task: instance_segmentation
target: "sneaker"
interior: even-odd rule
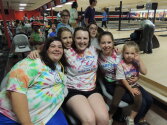
[[[129,117],[127,117],[126,120],[127,125],[136,125],[134,123],[134,119],[132,119]]]
[[[150,125],[146,120],[143,120],[139,121],[140,122],[136,125]]]

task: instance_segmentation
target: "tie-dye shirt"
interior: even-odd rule
[[[119,64],[118,65],[116,73],[116,79],[120,80],[123,79],[127,79],[131,77],[139,76],[139,64],[137,62],[133,62],[131,65],[127,65],[124,61],[125,60],[121,60]],[[135,83],[131,86],[134,86],[138,83]]]
[[[75,89],[83,91],[88,91],[93,90],[96,86],[96,78],[97,64],[98,54],[93,46],[92,46],[88,48],[87,49],[81,55],[77,53],[74,49],[70,48],[72,49],[65,50],[65,55],[70,66],[67,67],[67,87],[73,89]]]
[[[9,91],[12,91],[24,94],[27,96],[28,105],[30,117],[31,117],[31,121],[36,125],[46,124],[52,117],[57,111],[60,107],[67,93],[65,85],[65,78],[64,73],[61,72],[61,68],[60,64],[55,64],[56,68],[56,70],[52,70],[38,59],[32,60],[27,58],[17,63],[11,70],[6,77],[8,77],[7,83],[0,93],[0,113],[16,121],[18,121],[18,120],[15,114],[12,109],[11,103],[9,97]]]
[[[113,51],[111,56],[106,56],[101,53],[100,54],[98,59],[98,63],[101,71],[102,71],[103,74],[104,72],[104,76],[107,81],[112,82],[116,80],[116,70],[117,66],[120,61],[122,56],[120,55],[116,55],[118,54],[114,51]]]

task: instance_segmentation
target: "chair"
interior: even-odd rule
[[[0,91],[6,86],[8,78],[9,77],[5,76],[0,84]]]
[[[128,112],[127,113],[128,110],[126,109],[128,109],[130,105],[127,103],[123,101],[119,101],[121,102],[119,103],[117,111],[114,113],[113,117],[114,121],[121,122],[125,122],[126,117]],[[99,84],[103,95],[106,100],[106,104],[108,105],[108,110],[110,108],[109,105],[110,107],[113,97],[113,96],[107,92],[106,88],[103,82],[101,77],[99,75],[98,80],[98,82]]]
[[[113,97],[112,95],[108,93],[103,82],[101,77],[98,77],[98,81],[102,91],[102,93],[108,100],[110,103],[112,101]],[[121,101],[118,106],[119,108],[123,108],[129,105],[129,104],[123,101]]]
[[[25,33],[26,33],[28,37],[30,37],[32,30],[32,28],[30,24],[25,24]]]
[[[14,52],[17,53],[22,53],[23,57],[24,55],[24,53],[30,51],[31,51],[30,46],[28,39],[28,37],[24,34],[18,34],[16,35],[15,35],[13,39],[13,43],[15,48]]]

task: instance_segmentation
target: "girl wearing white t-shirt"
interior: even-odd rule
[[[136,80],[136,82],[130,82],[128,81],[129,77],[130,79],[134,77],[139,77],[139,73],[143,74],[144,76],[147,72],[147,70],[143,62],[140,58],[139,53],[139,48],[137,44],[133,41],[127,41],[123,47],[122,56],[123,56],[122,59],[118,65],[116,72],[116,80],[117,78],[120,82],[119,86],[118,84],[117,86],[114,93],[113,103],[112,108],[116,108],[122,97],[125,93],[130,93],[133,97],[134,101],[132,106],[132,110],[130,114],[131,115],[127,117],[127,125],[135,125],[134,120],[140,108],[142,101],[142,95],[140,91],[139,85]]]
[[[99,67],[101,72],[99,76],[103,76],[103,79],[102,79],[108,93],[109,93],[112,95],[114,95],[115,88],[117,83],[116,74],[116,72],[117,66],[122,58],[123,57],[119,54],[115,52],[114,45],[114,40],[113,35],[109,32],[105,32],[101,33],[98,39],[101,50],[98,61]],[[146,120],[145,121],[145,116],[148,111],[150,108],[153,101],[152,97],[151,96],[145,89],[140,86],[139,86],[142,96],[142,102],[139,113],[137,115],[135,118],[135,123],[146,124],[148,124]],[[122,97],[121,99],[126,102],[130,104],[134,103],[133,102],[133,97],[130,93],[126,92]],[[138,82],[138,76],[134,77],[134,76],[126,80],[130,83],[135,83],[137,80]],[[110,110],[111,116],[113,115],[117,108],[113,108],[113,106]],[[116,96],[120,95],[120,94],[116,94]],[[118,92],[120,93],[120,91]]]
[[[67,85],[69,92],[65,102],[68,109],[80,120],[82,125],[108,125],[109,123],[109,118],[107,109],[104,101],[102,96],[98,91],[96,85],[96,78],[97,64],[98,54],[93,46],[90,46],[90,35],[87,29],[85,28],[80,27],[75,29],[74,36],[74,42],[71,49],[65,50],[65,54],[67,61],[69,64],[66,69],[67,73]]]
[[[72,113],[79,119],[82,125],[108,125],[109,123],[109,117],[107,108],[102,96],[98,91],[97,87],[96,86],[96,78],[97,64],[98,54],[95,48],[96,47],[90,46],[90,34],[88,30],[85,28],[79,27],[75,29],[74,35],[74,39],[73,44],[72,43],[72,33],[67,30],[67,28],[60,28],[60,29],[57,35],[60,37],[66,49],[64,50],[66,59],[69,65],[66,68],[67,82],[66,84],[69,92],[65,100],[65,103],[67,107],[70,111]],[[36,52],[31,53],[30,58],[35,58],[38,54],[37,50]],[[71,44],[72,44],[72,48],[71,49]]]

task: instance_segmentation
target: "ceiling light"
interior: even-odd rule
[[[18,4],[21,6],[27,6],[27,4]]]
[[[26,9],[23,7],[19,7],[20,10]]]
[[[64,3],[67,5],[70,5],[74,2],[66,2],[68,3]]]
[[[48,11],[52,9],[50,8],[45,9],[48,10]]]
[[[64,5],[58,5],[55,7],[62,7]]]

